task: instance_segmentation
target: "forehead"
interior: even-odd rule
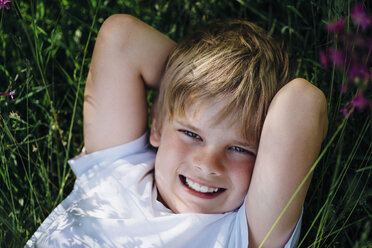
[[[223,124],[227,124],[235,127],[235,129],[238,125],[240,129],[239,123],[235,120],[237,113],[231,112],[227,114],[225,110],[226,106],[226,100],[220,101],[199,101],[189,105],[185,108],[184,112],[183,117],[189,120],[195,121],[202,120],[209,122],[211,125],[215,126]]]
[[[221,132],[225,132],[234,133],[234,136],[240,139],[245,141],[245,143],[249,143],[253,146],[257,146],[253,135],[245,135],[248,133],[252,133],[253,129],[251,130],[246,130],[252,128],[252,125],[245,125],[241,115],[241,112],[233,109],[227,108],[227,101],[222,100],[220,101],[198,102],[191,104],[187,104],[183,111],[175,111],[173,118],[177,121],[185,122],[190,123],[192,127],[212,128],[221,129]]]

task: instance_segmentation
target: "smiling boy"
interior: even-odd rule
[[[185,118],[175,118],[163,124],[161,139],[153,130],[150,141],[153,146],[159,147],[156,159],[155,177],[156,185],[164,203],[176,213],[224,213],[236,209],[241,206],[248,190],[255,159],[256,146],[251,146],[241,137],[239,125],[230,118],[225,118],[216,125],[216,118],[224,106],[224,101],[213,105],[206,105],[197,111],[192,107],[187,110]]]
[[[316,159],[327,130],[327,115],[325,98],[321,91],[303,79],[295,79],[288,83],[288,63],[286,53],[270,38],[251,23],[243,21],[233,21],[226,23],[215,23],[195,32],[178,45],[162,34],[135,18],[127,15],[115,15],[106,20],[99,32],[87,81],[84,106],[84,131],[85,153],[69,162],[77,177],[73,192],[57,207],[28,242],[27,246],[138,247],[258,247]],[[302,207],[310,181],[308,179],[265,242],[264,247],[294,247],[298,238]],[[146,135],[147,112],[145,86],[160,89],[154,109],[150,137]],[[149,141],[157,150],[155,155],[148,146]]]

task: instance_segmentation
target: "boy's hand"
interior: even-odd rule
[[[125,143],[135,139],[144,134],[147,122],[147,115],[145,91],[145,85],[154,88],[158,88],[166,60],[170,51],[176,44],[164,35],[134,17],[127,15],[113,15],[106,20],[100,30],[95,46],[85,91],[84,108],[84,139],[86,151],[88,153]]]
[[[328,123],[326,99],[321,91],[304,79],[295,79],[282,88],[275,96],[270,106],[264,125],[259,146],[258,153],[247,197],[246,211],[249,228],[249,247],[258,247],[281,212],[314,163],[319,153],[322,142],[326,135]],[[303,204],[310,181],[309,179],[295,198],[265,243],[263,247],[283,247],[289,238],[300,216]]]

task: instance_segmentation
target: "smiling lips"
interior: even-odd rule
[[[211,198],[215,197],[219,194],[226,190],[227,189],[222,188],[218,188],[209,186],[201,185],[199,183],[195,182],[188,178],[184,176],[180,175],[180,179],[183,184],[188,190],[191,193],[196,196],[198,196],[202,198]]]

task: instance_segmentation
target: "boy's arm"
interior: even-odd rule
[[[270,106],[263,128],[257,157],[249,190],[247,196],[246,210],[249,229],[249,247],[258,247],[281,212],[315,161],[319,153],[322,141],[325,137],[328,125],[326,99],[320,90],[303,79],[295,79],[282,88],[275,96]],[[292,233],[301,213],[303,203],[310,183],[310,178],[300,191],[262,247],[283,247]]]
[[[104,23],[99,32],[95,46],[85,91],[84,106],[84,139],[86,152],[89,153],[128,142],[137,138],[145,132],[147,121],[147,113],[145,91],[145,85],[150,87],[157,88],[161,77],[168,54],[175,44],[172,40],[134,17],[127,15],[115,15],[108,18]]]

